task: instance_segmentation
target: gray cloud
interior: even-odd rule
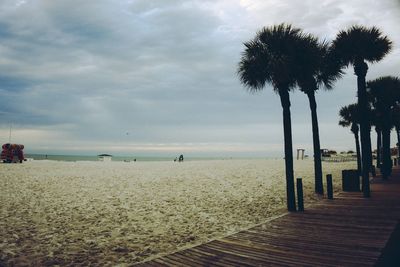
[[[393,39],[396,48],[383,62],[370,67],[368,79],[388,74],[398,75],[399,39],[397,33],[399,1],[327,1],[259,1],[253,0],[231,1],[146,1],[142,0],[122,1],[15,1],[7,0],[0,3],[0,133],[3,142],[8,139],[8,123],[13,122],[16,141],[27,144],[27,148],[33,151],[68,151],[73,147],[73,151],[90,152],[107,149],[123,153],[138,151],[152,153],[167,153],[183,147],[194,153],[234,153],[254,151],[257,155],[282,154],[282,139],[281,110],[279,98],[268,85],[263,92],[252,95],[245,91],[238,81],[236,70],[244,42],[253,37],[258,28],[282,22],[291,23],[324,39],[333,39],[339,30],[354,24],[376,25]],[[348,130],[337,127],[337,114],[340,106],[356,101],[356,79],[350,68],[348,74],[332,92],[319,92],[317,96],[323,146],[352,147],[353,143]],[[292,94],[293,133],[295,145],[311,148],[311,140],[308,104],[306,97],[299,91]],[[131,147],[132,151],[120,150],[122,146]],[[120,144],[117,148],[111,144]]]

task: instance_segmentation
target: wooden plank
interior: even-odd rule
[[[304,257],[304,251],[300,253],[294,252],[289,248],[285,247],[280,247],[266,246],[261,249],[261,248],[252,247],[252,249],[247,249],[240,246],[239,244],[235,246],[234,245],[226,246],[212,242],[207,247],[214,249],[218,251],[242,256],[243,257],[249,257],[258,261],[262,261],[266,258],[270,259],[272,258],[276,261],[286,264],[308,265],[323,264],[329,264],[323,261],[316,257],[308,258],[310,257]],[[297,259],[294,262],[293,258]]]
[[[366,246],[361,245],[356,241],[350,244],[347,242],[343,242],[339,247],[335,241],[325,242],[324,240],[320,240],[314,239],[315,240],[307,239],[302,239],[301,242],[302,246],[317,247],[326,249],[326,251],[336,250],[343,250],[345,254],[348,253],[354,253],[351,251],[363,251],[367,254],[374,254],[376,253],[379,257],[379,252],[376,251],[379,247],[369,244]],[[244,243],[260,243],[264,245],[281,245],[288,246],[288,244],[298,242],[299,244],[298,238],[294,237],[280,236],[278,239],[276,236],[270,239],[264,235],[259,237],[255,236],[250,237],[244,233],[239,236],[230,236],[224,239],[231,240],[240,240]]]
[[[219,250],[214,248],[210,246],[200,246],[195,249],[203,251],[213,251],[222,258],[227,259],[231,259],[233,266],[239,266],[242,264],[248,264],[252,266],[258,265],[260,266],[264,266],[268,265],[273,266],[295,266],[293,262],[284,257],[274,254],[265,254],[264,257],[259,257],[255,256],[255,253],[251,253],[247,255],[238,255],[235,251],[227,250]]]
[[[219,241],[222,242],[226,242],[230,246],[226,246],[231,249],[233,248],[242,252],[251,251],[251,253],[258,252],[264,257],[266,252],[271,250],[269,248],[274,247],[274,255],[280,254],[286,258],[293,255],[297,263],[303,263],[309,265],[323,265],[332,264],[336,265],[341,264],[370,264],[375,262],[376,257],[360,258],[359,255],[347,255],[343,253],[338,253],[336,254],[331,251],[315,250],[311,250],[310,247],[305,246],[303,242],[297,240],[297,243],[293,243],[285,244],[283,243],[273,246],[256,245],[254,242],[250,245],[243,242],[228,241],[227,238]]]

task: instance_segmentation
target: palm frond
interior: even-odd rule
[[[327,41],[323,41],[321,45],[321,49],[323,49],[323,60],[321,65],[321,69],[317,80],[319,84],[323,84],[325,89],[329,90],[333,88],[334,83],[338,81],[344,74],[343,70],[344,66],[343,62],[337,57],[336,57],[333,49],[331,45]]]
[[[295,53],[293,45],[301,32],[300,29],[294,28],[290,25],[285,24],[281,24],[270,27],[265,27],[258,31],[254,39],[248,42],[244,43],[245,48],[238,66],[238,73],[241,83],[250,91],[255,91],[262,90],[267,83],[271,83],[276,91],[283,90],[289,90],[294,87],[296,80],[293,74],[295,70],[293,64]]]
[[[352,104],[345,106],[340,109],[339,114],[340,119],[338,124],[344,127],[347,127],[354,123],[357,124],[360,122],[359,117],[360,115],[358,109],[358,105],[356,104]]]
[[[375,109],[371,109],[369,115],[370,123],[371,125],[376,127],[377,128],[381,128],[382,124],[382,115],[380,111],[378,109],[374,108]]]
[[[323,46],[322,48],[316,37],[310,34],[306,34],[302,33],[296,41],[295,45],[297,52],[293,63],[297,71],[295,72],[297,84],[303,92],[315,91],[318,89],[317,80],[320,70],[324,53]]]
[[[399,129],[400,129],[400,107],[398,103],[393,107],[392,112],[392,122],[395,127]]]
[[[268,69],[268,54],[265,50],[262,43],[255,39],[243,44],[246,48],[242,55],[242,59],[239,63],[238,74],[242,83],[250,91],[257,91],[262,89],[265,85],[265,84],[271,80],[271,76]]]
[[[351,125],[351,123],[347,121],[343,120],[339,120],[339,123],[338,124],[343,127],[347,127]]]
[[[367,28],[363,26],[356,25],[345,31],[340,31],[332,44],[333,49],[336,56],[341,59],[342,63],[346,65],[353,64],[356,60],[358,58],[368,61],[372,63],[379,61],[391,51],[392,43],[387,36],[384,36],[382,32],[376,27]]]
[[[371,101],[377,109],[392,108],[396,103],[396,102],[400,101],[400,79],[396,77],[390,76],[384,76],[371,81],[367,81],[367,91],[370,96]]]

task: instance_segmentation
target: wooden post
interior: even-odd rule
[[[376,177],[376,170],[374,165],[372,165],[371,168],[371,172],[373,177]]]
[[[303,195],[303,191],[302,178],[297,178],[296,184],[297,190],[298,206],[298,211],[304,211],[304,206]]]
[[[333,199],[333,189],[332,176],[331,174],[327,174],[326,178],[327,180],[327,195],[328,199]]]

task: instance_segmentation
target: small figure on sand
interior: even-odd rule
[[[179,162],[183,162],[184,160],[184,158],[182,154],[179,156]]]

